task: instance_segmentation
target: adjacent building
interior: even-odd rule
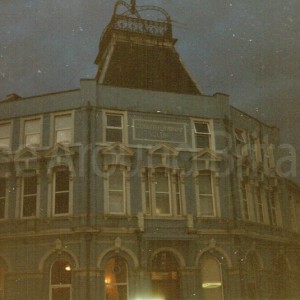
[[[110,300],[275,299],[300,299],[300,187],[278,175],[276,168],[278,161],[279,130],[265,124],[230,105],[228,96],[224,94],[205,95],[189,74],[176,51],[170,16],[162,9],[154,6],[138,7],[118,0],[111,20],[101,37],[97,59],[98,71],[96,78],[81,80],[79,89],[25,98],[10,94],[0,105],[0,300],[86,300],[103,299]],[[160,22],[143,17],[143,13],[150,10],[159,15]]]

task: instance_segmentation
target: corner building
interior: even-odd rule
[[[163,9],[151,6],[140,7],[118,0],[111,20],[101,37],[98,55],[95,62],[99,66],[96,79],[81,80],[80,89],[26,98],[10,95],[0,103],[0,300],[106,300],[279,299],[300,299],[300,253],[299,249],[300,213],[300,187],[277,175],[279,131],[229,105],[229,96],[219,93],[209,96],[203,94],[182,63],[175,47],[170,18]],[[159,15],[160,21],[143,18],[148,11]]]

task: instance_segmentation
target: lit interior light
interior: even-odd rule
[[[65,267],[66,272],[67,271],[71,271],[71,267],[72,266],[68,265],[66,266]]]
[[[208,288],[206,289],[216,288],[220,287],[222,285],[221,282],[207,282],[202,284],[202,288]]]
[[[109,277],[105,277],[105,282],[106,284],[110,284],[111,282],[111,278]]]

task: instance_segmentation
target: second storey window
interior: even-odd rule
[[[199,121],[195,121],[193,122],[194,130],[194,139],[195,147],[198,148],[210,148],[211,146],[211,136],[210,127],[208,122]]]
[[[236,154],[240,156],[243,156],[247,154],[247,145],[246,132],[238,129],[235,129],[235,138]]]
[[[264,221],[264,209],[263,200],[261,192],[261,188],[258,186],[257,188],[256,186],[255,193],[256,202],[257,212],[257,221],[261,223],[265,222]]]
[[[29,120],[25,120],[24,123],[24,142],[25,146],[37,147],[40,146],[41,142],[41,119],[39,118],[37,119]]]
[[[109,183],[108,181],[109,187],[108,193],[109,199],[109,203],[108,201],[109,209],[109,213],[116,214],[125,214],[126,210],[126,188],[125,175],[125,171],[118,167],[117,167],[113,169],[115,170],[110,170],[112,174],[109,174]]]
[[[53,206],[53,215],[64,215],[69,214],[70,210],[70,178],[69,169],[67,168],[60,168],[62,169],[57,169],[54,173],[54,179]]]
[[[108,142],[120,142],[120,143],[124,142],[124,118],[123,114],[110,113],[106,113],[105,116],[105,141]]]
[[[203,216],[216,216],[216,209],[215,202],[214,187],[213,180],[211,172],[207,172],[209,173],[201,173],[197,176],[196,181],[197,181],[196,188],[197,195],[196,195],[198,211],[198,215]]]
[[[241,181],[240,184],[240,189],[241,201],[242,211],[242,215],[244,219],[248,220],[250,219],[249,206],[249,199],[247,190],[247,186],[245,182]]]
[[[37,178],[36,174],[28,174],[28,176],[22,178],[22,217],[26,218],[27,217],[34,217],[36,216],[37,206]]]
[[[6,179],[4,178],[0,178],[0,219],[4,219],[5,218],[5,214],[6,198]]]
[[[3,123],[5,124],[0,124],[0,148],[9,148],[10,146],[11,127],[11,123]]]
[[[145,211],[147,215],[162,216],[171,216],[182,215],[183,213],[182,197],[183,197],[181,181],[179,174],[178,175],[176,171],[172,172],[172,170],[161,168],[159,168],[152,172],[150,170],[146,170],[144,176],[145,207]]]
[[[69,114],[57,115],[54,118],[54,143],[70,144],[72,141],[72,132],[73,128],[72,123],[72,115],[70,112]]]

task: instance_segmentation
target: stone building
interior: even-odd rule
[[[87,300],[102,299],[111,300],[274,299],[300,299],[300,294],[300,187],[277,174],[279,135],[278,129],[267,125],[231,106],[227,94],[217,93],[211,96],[205,95],[193,80],[184,66],[176,50],[170,17],[163,9],[151,6],[139,7],[118,0],[113,15],[100,40],[99,53],[95,62],[99,66],[96,78],[81,80],[79,89],[25,98],[10,94],[0,105],[0,300]],[[159,15],[160,22],[145,18],[143,13],[149,10]]]

